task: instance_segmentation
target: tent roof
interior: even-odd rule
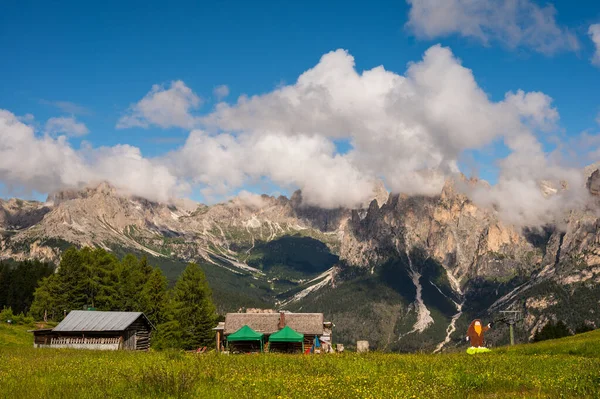
[[[269,338],[269,342],[302,342],[304,338],[304,334],[299,333],[294,330],[288,326],[285,326],[284,328],[273,334]]]
[[[238,330],[234,333],[229,335],[227,338],[230,341],[255,341],[263,339],[264,334],[257,332],[248,326],[244,325]]]

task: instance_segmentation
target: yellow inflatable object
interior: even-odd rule
[[[467,349],[467,353],[473,355],[471,354],[475,354],[482,353],[491,352],[491,350],[487,348],[483,347],[479,348],[471,347]]]

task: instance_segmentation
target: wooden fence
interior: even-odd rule
[[[102,344],[110,345],[119,344],[120,340],[120,337],[105,337],[95,338],[73,337],[53,337],[51,340],[50,345],[104,345]]]

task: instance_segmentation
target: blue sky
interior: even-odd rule
[[[2,89],[0,93],[0,108],[19,116],[31,114],[40,131],[49,118],[74,116],[90,133],[68,140],[77,149],[84,139],[94,147],[128,144],[139,148],[145,157],[156,157],[182,146],[191,129],[175,127],[165,129],[156,126],[115,129],[117,121],[155,85],[180,80],[204,102],[195,112],[199,116],[211,113],[216,102],[213,90],[217,85],[227,85],[230,95],[224,100],[232,104],[241,94],[254,95],[268,93],[279,85],[294,84],[299,75],[316,65],[323,54],[341,48],[353,55],[359,72],[381,65],[402,76],[410,62],[418,62],[428,48],[437,43],[448,46],[465,67],[472,70],[477,82],[493,101],[501,101],[508,90],[540,91],[551,97],[560,115],[557,131],[565,140],[586,130],[592,134],[598,131],[596,120],[600,110],[600,68],[591,64],[595,48],[588,34],[589,25],[600,23],[600,3],[592,0],[578,1],[576,8],[571,1],[554,1],[557,25],[570,30],[578,39],[579,49],[542,54],[527,45],[512,46],[493,40],[486,44],[476,38],[449,33],[432,38],[418,37],[406,27],[411,5],[403,1],[360,2],[344,1],[265,2],[223,1],[208,2],[106,1],[95,5],[79,1],[8,1],[3,4],[0,16],[0,41]],[[481,176],[494,182],[496,178],[495,160],[508,154],[505,147],[498,143],[482,150],[468,151],[460,161],[464,172],[476,168]],[[348,140],[337,140],[338,150],[344,154],[348,149]],[[274,192],[288,190],[269,183],[266,188]],[[78,107],[59,107],[56,102],[68,102]],[[247,182],[233,190],[256,187]],[[203,195],[194,193],[193,198],[203,200]],[[553,146],[542,139],[548,150]]]

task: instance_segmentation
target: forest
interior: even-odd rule
[[[6,261],[0,262],[0,309],[9,308],[16,313],[27,313],[33,300],[33,295],[39,281],[45,277],[52,275],[55,269],[54,265],[47,263],[43,263],[36,260],[27,260],[22,262]]]
[[[4,263],[0,264],[0,309],[5,309],[4,314],[21,314],[20,320],[27,315],[37,320],[60,322],[70,310],[78,309],[124,311],[137,311],[145,313],[156,329],[152,345],[157,348],[170,348],[191,349],[212,344],[212,330],[218,317],[212,298],[212,293],[205,275],[201,268],[195,263],[189,263],[172,288],[168,288],[167,279],[160,269],[149,264],[147,258],[128,254],[121,259],[101,248],[70,248],[64,252],[56,271],[53,265],[32,261]]]

